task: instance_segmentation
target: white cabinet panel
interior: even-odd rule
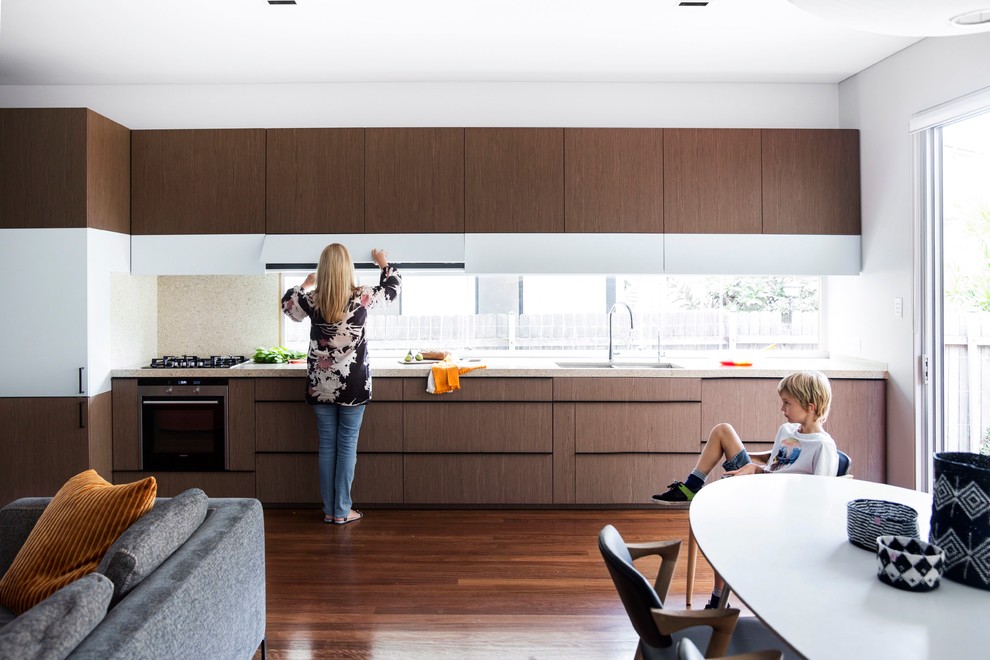
[[[0,229],[0,310],[0,344],[3,348],[3,367],[0,379],[0,397],[76,396],[88,393],[86,372],[80,377],[79,368],[87,366],[87,228],[67,229]]]
[[[666,234],[664,245],[664,269],[667,274],[740,275],[858,275],[861,269],[861,237],[857,235],[787,235],[753,234],[728,235],[722,234]]]
[[[217,275],[260,274],[264,272],[261,262],[261,251],[265,236],[261,234],[205,234],[201,235],[131,235],[131,273],[137,275]]]

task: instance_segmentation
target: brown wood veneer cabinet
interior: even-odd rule
[[[860,170],[859,132],[855,130],[823,129],[766,129],[762,131],[763,234],[820,234],[857,235],[861,233]]]
[[[373,403],[366,410],[359,446],[358,472],[353,493],[356,502],[367,504],[439,505],[649,505],[649,497],[674,479],[683,478],[692,468],[712,426],[728,420],[753,451],[768,450],[781,420],[775,379],[723,378],[484,378],[467,378],[462,389],[439,397],[426,393],[423,378],[375,378]],[[232,379],[231,406],[241,405],[235,415],[252,420],[254,432],[243,427],[232,442],[242,449],[254,446],[254,471],[251,483],[232,473],[202,479],[226,492],[243,485],[269,505],[318,505],[317,433],[312,412],[303,400],[304,378],[284,378]],[[832,379],[833,407],[826,428],[852,458],[855,478],[883,481],[885,453],[885,380]],[[138,462],[135,379],[114,379],[114,470],[120,480],[140,477],[136,462],[122,463],[131,453]],[[196,482],[192,473],[167,474],[169,489]],[[245,408],[253,391],[254,414]]]
[[[367,128],[365,132],[365,202],[364,231],[368,233],[464,233],[464,128]]]
[[[565,228],[567,232],[601,232],[658,233],[664,231],[664,180],[665,174],[664,129],[638,128],[564,128],[565,179]]]
[[[83,108],[47,108],[43,109],[0,109],[0,228],[92,228],[123,233],[130,233],[130,133],[128,129],[90,110]]]
[[[698,432],[701,414],[701,378],[554,378],[555,503],[600,504],[647,504],[651,495],[657,492],[658,481],[680,473],[685,465],[689,473],[697,454],[698,446],[693,440]],[[555,452],[558,448],[571,447],[572,458]]]
[[[365,130],[360,128],[312,128],[308,129],[268,129],[267,134],[267,211],[263,231],[270,234],[315,233],[361,233],[365,231]]]
[[[471,233],[548,233],[564,231],[564,149],[562,128],[466,128],[465,133],[465,231]]]
[[[824,427],[836,442],[837,448],[848,454],[852,461],[851,471],[855,478],[883,483],[885,479],[886,407],[886,380],[831,379],[832,397],[831,409]],[[779,427],[784,421],[776,388],[779,379],[704,379],[702,386],[702,413],[700,442],[705,442],[712,427],[719,422],[729,422],[748,446],[753,443],[757,450],[769,449]]]
[[[140,130],[131,132],[132,157],[131,162],[131,233],[137,235],[180,234],[265,234],[265,182],[266,160],[265,131],[261,129],[221,129],[217,130]]]
[[[319,504],[318,440],[314,413],[304,399],[306,378],[255,378],[256,462],[256,495],[264,504]],[[379,504],[401,503],[403,482],[402,459],[403,444],[402,427],[402,389],[400,380],[376,378],[373,385],[374,402],[365,410],[358,447],[359,476],[355,479],[352,496],[355,501]]]
[[[0,436],[0,455],[4,457],[0,467],[0,508],[19,497],[52,496],[71,477],[91,467],[106,479],[111,480],[111,405],[110,392],[90,398],[78,397],[0,398],[0,418],[4,419],[5,431]]]
[[[702,234],[761,234],[763,229],[761,159],[762,155],[761,131],[757,129],[664,129],[664,232],[669,233]]]

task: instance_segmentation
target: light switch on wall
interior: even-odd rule
[[[895,318],[903,318],[903,298],[899,297],[894,297],[894,314]]]

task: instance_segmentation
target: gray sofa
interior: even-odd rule
[[[185,658],[251,658],[260,647],[264,656],[265,616],[265,563],[263,514],[259,501],[252,499],[210,499],[196,488],[169,499],[157,499],[154,508],[131,526],[111,547],[97,571],[61,589],[18,617],[0,605],[0,658],[90,658],[94,659]],[[0,576],[5,572],[51,498],[21,498],[0,510]]]

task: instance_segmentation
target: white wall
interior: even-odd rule
[[[917,371],[915,340],[921,322],[914,304],[917,274],[913,268],[914,230],[912,151],[908,128],[911,115],[990,85],[990,33],[963,37],[925,39],[839,84],[840,126],[861,129],[863,231],[862,236],[862,275],[854,278],[833,278],[829,287],[829,330],[833,351],[887,362],[890,375],[887,410],[888,457],[887,462],[888,482],[914,487],[919,458],[916,449],[915,410]],[[894,318],[893,298],[904,299],[904,318]],[[857,333],[848,333],[848,328],[860,328]]]
[[[838,86],[831,84],[592,83],[342,83],[338,84],[209,85],[0,86],[0,107],[87,107],[131,129],[356,126],[512,126],[833,128],[838,126]]]

